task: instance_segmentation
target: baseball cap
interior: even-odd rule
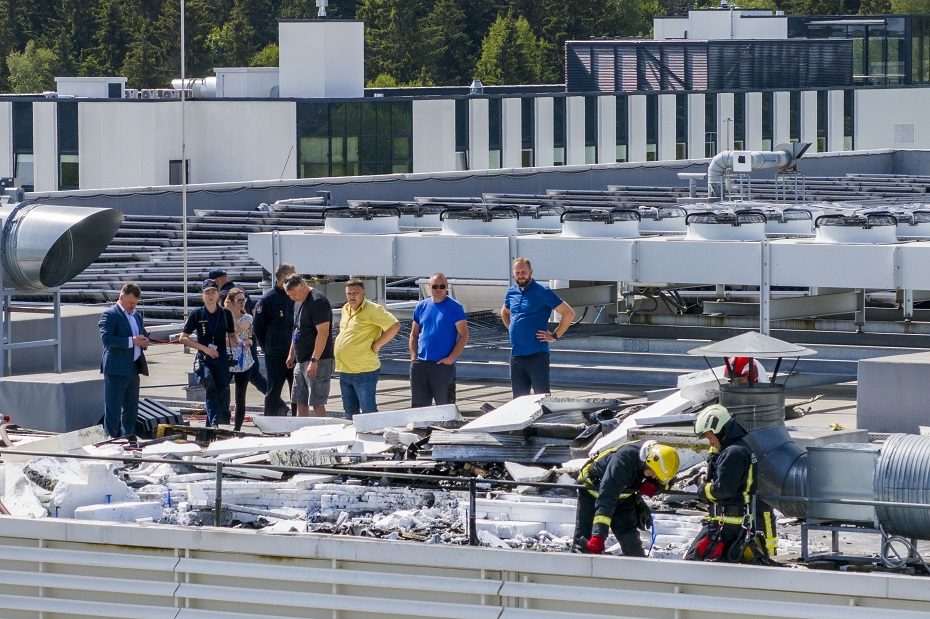
[[[205,279],[202,285],[202,291],[207,291],[213,289],[218,289],[217,282],[213,279]]]
[[[214,280],[220,277],[227,275],[226,271],[220,268],[214,268],[208,273],[208,277]]]

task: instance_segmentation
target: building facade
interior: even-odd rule
[[[299,63],[289,61],[287,39],[307,40],[298,23],[282,24],[280,93],[263,81],[259,90],[270,96],[241,96],[241,89],[214,83],[210,96],[185,102],[183,133],[180,100],[67,97],[59,86],[59,97],[0,96],[0,176],[14,177],[17,184],[43,191],[172,185],[181,183],[182,133],[186,149],[188,182],[200,183],[591,164],[704,158],[726,149],[764,150],[791,141],[812,142],[812,152],[878,149],[929,149],[930,141],[930,87],[920,82],[900,84],[846,81],[762,88],[756,78],[747,88],[669,87],[670,81],[637,82],[634,89],[615,84],[612,90],[567,91],[550,86],[476,89],[413,89],[348,91],[343,79],[311,89],[300,87],[293,77]],[[909,70],[924,73],[923,29]],[[362,47],[358,22],[338,22]],[[337,66],[324,60],[315,74],[342,76]],[[656,34],[672,34],[670,25],[657,22]],[[729,18],[729,11],[701,11],[721,18]],[[357,75],[359,58],[347,60]],[[351,56],[342,45],[338,57]],[[806,28],[821,27],[809,19]]]

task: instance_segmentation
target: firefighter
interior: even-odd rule
[[[598,554],[603,552],[609,528],[618,540],[624,555],[641,557],[646,556],[637,529],[648,530],[651,526],[651,512],[641,496],[652,496],[666,488],[679,470],[679,456],[673,448],[653,441],[635,441],[600,452],[586,462],[579,475],[578,482],[588,488],[579,492],[575,531],[575,549],[580,552]]]
[[[702,410],[696,419],[694,431],[708,440],[711,446],[705,482],[699,485],[698,495],[709,503],[708,516],[703,520],[704,525],[685,555],[686,560],[736,562],[770,562],[767,558],[774,556],[776,548],[775,525],[771,507],[756,498],[756,459],[744,439],[746,432],[723,405],[713,404]]]

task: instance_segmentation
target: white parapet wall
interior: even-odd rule
[[[36,520],[0,517],[0,617],[131,617],[135,619],[335,617],[346,619],[369,617],[419,617],[571,619],[644,616],[728,619],[751,617],[816,617],[826,619],[926,618],[930,594],[925,578],[884,574],[860,574],[661,560],[511,551],[305,534],[270,535],[240,530],[101,523],[50,519]]]

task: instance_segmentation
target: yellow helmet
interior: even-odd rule
[[[675,449],[666,445],[658,443],[654,443],[648,446],[645,455],[643,459],[647,467],[652,470],[656,477],[663,485],[667,485],[675,476],[678,472],[680,464],[680,458]]]
[[[694,432],[698,435],[702,435],[709,431],[719,435],[724,426],[730,421],[732,417],[727,408],[720,404],[713,404],[703,409],[698,415],[695,422]]]

